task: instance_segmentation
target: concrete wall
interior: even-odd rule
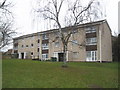
[[[111,36],[111,32],[109,26],[108,27],[107,23],[104,23],[100,25],[101,35],[101,60],[104,61],[112,61],[112,47]]]
[[[96,25],[95,26],[97,30],[97,59],[99,62],[100,58],[102,61],[112,61],[112,52],[111,35],[110,28],[108,26],[106,22],[105,21],[103,25],[102,22],[100,26],[98,24]],[[86,41],[85,28],[81,27],[80,28],[75,30],[77,30],[77,33],[74,34],[70,37],[68,47],[68,61],[86,61],[86,48],[85,46],[80,46],[76,44],[74,44],[70,41],[76,40],[78,44],[82,45],[81,44],[85,45],[86,44],[85,41]],[[38,55],[41,60],[42,56],[42,34],[39,35],[41,36],[35,35],[33,37],[29,37],[21,39],[18,40],[18,53],[22,53],[25,52],[27,58],[31,58],[31,52],[33,52],[33,54],[34,58],[38,58]],[[63,46],[61,40],[59,38],[55,38],[58,36],[58,33],[54,32],[49,32],[49,43],[48,45],[49,49],[48,58],[49,56],[48,60],[49,59],[54,56],[54,52],[59,53],[61,53],[63,49]],[[59,42],[59,46],[57,48],[55,45],[56,42]],[[37,39],[40,39],[40,43],[36,42],[39,40]],[[74,53],[78,53],[77,54],[75,58]],[[100,34],[99,29],[101,32],[101,36],[98,34]],[[31,44],[33,44],[33,47],[31,47]],[[37,50],[39,47],[39,53]],[[67,33],[70,31],[68,30],[69,31],[65,33]],[[24,47],[21,46],[24,45]],[[28,47],[25,46],[28,45]],[[101,43],[100,41],[101,39]],[[100,48],[101,46],[101,50]]]
[[[23,38],[25,39],[19,39],[18,42],[19,43],[18,46],[18,53],[21,53],[26,52],[27,54],[25,55],[30,55],[31,52],[33,52],[33,56],[36,57],[38,57],[38,51],[37,53],[38,43],[37,44],[38,37],[36,36],[32,36],[34,37]],[[30,45],[33,44],[33,47]],[[25,46],[28,45],[28,47]],[[31,56],[26,56],[29,57]],[[22,46],[23,44],[23,48]]]
[[[74,44],[70,41],[75,40],[76,40],[78,44],[82,44],[85,43],[85,32],[83,28],[81,28],[77,30],[78,32],[72,35],[69,40],[68,47],[68,61],[85,61],[86,59],[86,54],[85,47],[84,46],[80,47],[79,45],[75,44]],[[58,53],[62,52],[63,48],[63,46],[61,41],[58,37],[58,39],[55,39],[56,35],[57,37],[56,33],[52,33],[51,35],[50,33],[49,39],[49,43],[50,41],[49,46],[49,55],[50,57],[48,58],[52,57],[54,52],[60,52]],[[76,52],[79,54],[75,57],[77,58],[74,58],[74,54],[72,53]],[[59,47],[56,47],[55,44],[57,42],[59,42]],[[52,42],[53,41],[55,42]]]

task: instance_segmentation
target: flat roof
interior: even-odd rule
[[[81,24],[76,26],[66,27],[62,28],[62,30],[65,30],[71,28],[71,27],[80,28],[86,27],[92,25],[90,24],[94,25],[99,24],[102,22],[106,22],[109,28],[110,28],[108,24],[107,21],[108,20],[100,20],[98,21],[92,22]],[[54,31],[55,32],[59,30],[57,29],[51,29],[49,30],[43,31],[30,34],[24,35],[23,35],[12,39],[15,40],[21,39],[29,37],[36,36],[39,34],[50,33]],[[111,30],[112,29],[110,29],[110,30]]]

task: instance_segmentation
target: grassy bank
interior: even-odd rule
[[[117,88],[118,86],[118,63],[97,63],[79,62],[69,62],[68,64],[68,68],[63,68],[61,67],[62,63],[60,62],[44,62],[28,60],[17,60],[13,59],[15,60],[3,60],[2,66],[3,74],[2,72],[3,78],[2,87],[5,88]]]

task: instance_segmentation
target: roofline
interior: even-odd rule
[[[112,36],[112,31],[106,19],[105,21],[110,31],[110,32]]]
[[[96,25],[100,24],[104,22],[106,22],[111,32],[111,29],[106,19],[105,19],[103,20],[102,20],[91,22],[86,23],[78,25],[77,24],[77,28],[81,28],[86,27],[92,24],[92,25]],[[43,31],[30,34],[24,35],[14,38],[12,39],[15,40],[25,38],[33,36],[40,34],[42,34],[46,32],[58,31],[57,30],[59,29],[51,29],[49,30]],[[61,29],[70,28],[68,27],[64,27]],[[73,27],[75,26],[70,26]]]

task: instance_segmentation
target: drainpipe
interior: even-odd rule
[[[68,50],[66,54],[67,54],[66,62],[67,60],[68,62]]]

